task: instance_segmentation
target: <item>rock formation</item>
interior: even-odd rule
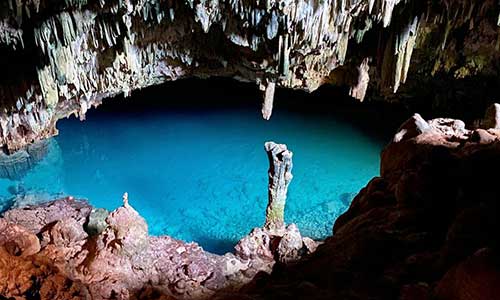
[[[241,239],[235,247],[235,252],[220,256],[206,252],[195,243],[186,243],[167,236],[149,237],[147,223],[129,204],[128,193],[123,195],[123,206],[111,212],[101,209],[94,209],[85,202],[76,200],[70,197],[40,204],[11,209],[5,212],[0,220],[0,297],[23,299],[35,297],[42,299],[147,299],[207,298],[217,291],[232,291],[249,282],[260,272],[270,273],[274,265],[293,262],[315,251],[317,243],[310,239],[302,236],[294,223],[285,227],[284,220],[280,220],[279,227],[253,229],[249,235]],[[291,154],[284,145],[265,143],[271,157],[282,159],[282,154],[289,155],[286,162],[271,161],[271,167],[276,166],[277,178],[282,177],[276,185],[284,183],[285,173],[279,173],[278,168],[288,172],[291,168]],[[283,206],[286,194],[280,193],[281,198],[269,198],[270,204],[279,199]]]
[[[7,297],[53,299],[194,299],[198,298],[229,299],[435,299],[443,300],[462,299],[495,299],[500,291],[498,204],[499,194],[494,173],[500,166],[500,130],[493,128],[467,129],[463,121],[443,118],[426,120],[417,114],[404,123],[382,154],[380,177],[373,178],[358,194],[347,211],[336,220],[331,236],[320,244],[302,236],[295,225],[284,226],[279,233],[263,228],[255,228],[236,245],[234,254],[220,256],[207,253],[194,243],[185,243],[166,236],[154,237],[148,235],[147,225],[124,197],[124,205],[110,213],[93,211],[87,203],[68,198],[33,206],[8,210],[0,220],[0,295]],[[284,145],[268,144],[270,149],[277,149],[276,154],[288,152]]]
[[[288,186],[293,178],[291,171],[293,166],[292,159],[293,153],[287,149],[287,146],[283,144],[277,144],[273,142],[265,142],[265,149],[267,153],[270,165],[268,173],[269,180],[268,191],[268,204],[266,210],[266,218],[264,227],[270,230],[280,230],[284,228],[284,212],[286,201]]]
[[[83,120],[88,109],[101,103],[102,99],[121,94],[129,95],[132,90],[185,77],[225,76],[256,83],[264,92],[263,117],[267,119],[271,117],[275,87],[295,88],[312,91],[325,83],[348,85],[352,96],[362,100],[368,88],[368,79],[373,81],[372,87],[387,99],[407,98],[407,94],[418,95],[415,86],[424,91],[422,82],[430,82],[432,76],[463,79],[498,75],[498,2],[493,0],[407,1],[394,0],[256,1],[227,0],[223,1],[119,0],[79,0],[65,1],[33,0],[21,1],[7,0],[0,3],[0,65],[5,72],[0,77],[0,144],[5,152],[13,152],[35,141],[57,134],[55,126],[58,119],[75,114]],[[400,95],[391,96],[410,75],[413,79]],[[444,98],[431,99],[433,105],[438,106],[447,100],[447,93],[435,93],[436,97],[445,94]],[[487,88],[456,92],[461,95],[487,91]]]
[[[381,172],[380,177],[373,178],[358,194],[347,211],[336,220],[331,237],[327,238],[313,255],[297,263],[274,269],[270,276],[257,279],[236,293],[219,295],[216,299],[382,299],[416,300],[497,299],[500,291],[500,239],[498,233],[500,212],[498,204],[499,194],[496,171],[500,166],[500,130],[493,128],[466,129],[463,121],[440,118],[427,121],[417,114],[402,125],[392,142],[382,151]]]

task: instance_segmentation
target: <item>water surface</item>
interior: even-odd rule
[[[293,181],[290,186],[286,209],[286,223],[297,223],[303,234],[319,239],[331,234],[333,222],[348,206],[354,195],[374,176],[378,175],[379,157],[383,142],[372,138],[350,124],[329,115],[310,115],[296,111],[278,111],[269,122],[263,121],[257,109],[245,107],[207,109],[178,108],[172,109],[110,112],[96,110],[89,113],[85,123],[72,118],[58,122],[59,135],[52,142],[48,157],[41,162],[20,181],[0,180],[0,195],[5,201],[15,193],[41,193],[50,197],[56,194],[86,198],[95,206],[112,210],[121,204],[123,192],[128,192],[130,202],[148,222],[151,235],[167,234],[186,241],[196,241],[205,249],[219,253],[231,250],[235,242],[252,228],[263,225],[267,200],[267,177],[268,161],[262,145],[268,140],[286,144],[294,153]]]

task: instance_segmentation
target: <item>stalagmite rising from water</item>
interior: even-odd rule
[[[265,228],[271,230],[284,228],[284,211],[286,200],[288,186],[293,178],[291,171],[293,166],[292,159],[293,153],[287,149],[286,144],[277,144],[273,142],[265,142],[265,149],[268,155],[270,165],[268,173],[269,177],[268,193],[269,197],[266,212]]]

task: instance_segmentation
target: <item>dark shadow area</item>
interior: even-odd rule
[[[131,97],[124,98],[122,94],[115,98],[105,100],[98,109],[99,113],[151,113],[165,111],[219,110],[245,108],[252,108],[260,115],[262,95],[254,83],[247,83],[225,78],[211,78],[209,79],[185,79],[167,83],[132,92]],[[324,85],[311,94],[300,90],[282,89],[277,89],[275,96],[273,115],[279,115],[280,111],[286,111],[306,114],[321,117],[331,117],[348,123],[372,137],[388,141],[403,121],[407,119],[411,114],[406,108],[400,105],[367,99],[362,103],[353,98],[349,97],[345,88],[328,85]],[[88,113],[90,119],[96,111],[92,110]]]

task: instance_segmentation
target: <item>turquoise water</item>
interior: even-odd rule
[[[333,222],[347,207],[355,194],[374,176],[378,174],[379,158],[382,142],[369,137],[348,123],[329,116],[310,115],[291,111],[276,111],[269,122],[263,121],[255,108],[236,107],[232,108],[207,110],[187,108],[157,111],[122,112],[91,111],[84,123],[72,118],[58,122],[59,135],[51,142],[49,155],[18,182],[0,179],[0,197],[5,201],[16,193],[37,194],[48,199],[56,195],[70,195],[88,199],[93,205],[111,210],[122,204],[122,194],[128,191],[130,203],[148,220],[150,234],[167,234],[186,241],[196,241],[207,250],[219,253],[231,250],[236,241],[255,227],[263,225],[267,196],[267,176],[268,162],[263,147],[265,141],[273,140],[287,145],[294,153],[294,178],[290,186],[286,209],[286,223],[297,223],[303,234],[319,239],[331,234]]]

